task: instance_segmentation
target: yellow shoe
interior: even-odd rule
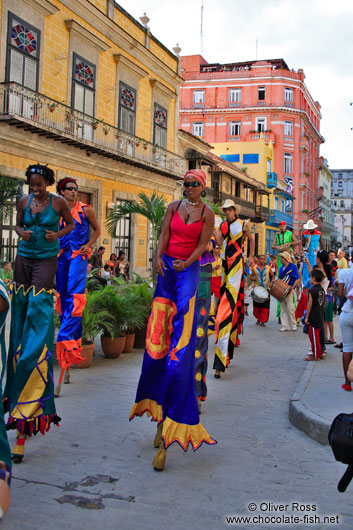
[[[164,444],[162,443],[154,457],[152,464],[156,472],[157,471],[163,471],[165,463],[167,452],[168,451],[164,448]]]
[[[163,422],[160,422],[157,426],[157,431],[154,440],[154,446],[155,448],[159,448],[162,442],[162,438]]]

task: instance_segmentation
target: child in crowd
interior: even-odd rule
[[[320,286],[324,278],[323,272],[318,269],[312,269],[310,274],[311,278],[310,279],[312,286],[308,294],[308,299],[306,319],[305,323],[308,325],[308,332],[311,344],[311,352],[313,352],[304,359],[307,361],[317,361],[325,357],[324,356],[320,341],[320,330],[323,326],[324,318],[325,290]]]

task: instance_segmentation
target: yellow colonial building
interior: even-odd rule
[[[108,237],[104,225],[106,215],[112,205],[135,199],[140,191],[150,195],[155,191],[163,193],[168,201],[179,195],[177,183],[185,172],[186,160],[178,154],[178,112],[179,88],[182,81],[179,75],[179,57],[170,51],[151,34],[146,21],[139,23],[112,0],[0,0],[1,45],[0,50],[0,174],[21,180],[27,165],[38,162],[47,164],[55,170],[57,180],[69,176],[77,178],[82,200],[91,204],[95,209],[103,230],[98,244],[105,244],[108,254],[123,249],[128,253],[131,269],[141,273],[147,272],[150,265],[149,226],[144,218],[127,218],[120,222],[114,240]],[[12,221],[1,227],[2,259],[13,259],[17,240]]]

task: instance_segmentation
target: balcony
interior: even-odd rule
[[[255,222],[259,222],[258,223],[269,220],[270,212],[269,208],[266,207],[261,205],[257,205],[255,208],[256,218]]]
[[[286,222],[288,228],[293,228],[293,215],[288,214],[281,212],[280,211],[271,209],[270,211],[269,209],[269,224],[273,225],[274,226],[278,226],[279,222],[283,221]]]
[[[309,150],[309,141],[307,137],[304,136],[300,138],[300,150],[310,151]]]
[[[250,141],[259,140],[260,138],[261,132],[248,132],[245,137],[245,141]],[[271,131],[263,131],[262,134],[265,141],[266,142],[272,141],[273,145],[275,142],[275,136],[273,132]]]
[[[267,188],[271,189],[272,188],[276,188],[277,186],[277,174],[273,172],[268,172],[267,175],[267,180],[266,184]]]
[[[220,192],[206,186],[205,192],[206,190],[206,199],[213,203],[213,204],[217,204],[222,205],[226,199],[234,200],[235,204],[239,205],[240,213],[240,218],[251,218],[251,220],[255,222],[255,205],[251,202],[232,195]]]
[[[37,92],[33,91],[15,83],[0,83],[0,120],[25,130],[77,148],[138,167],[174,178],[182,178],[186,170],[186,160],[178,155],[136,136],[124,132],[109,124],[82,113]]]

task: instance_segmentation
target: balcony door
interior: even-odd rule
[[[93,140],[93,121],[95,102],[95,82],[96,72],[95,65],[74,53],[73,58],[72,87],[72,97],[71,104],[74,109],[86,115],[77,114],[70,117],[67,121],[72,133],[80,138],[87,140]]]
[[[8,96],[4,103],[7,107],[6,111],[12,114],[17,114],[32,119],[35,117],[37,103],[36,96],[38,85],[39,52],[40,40],[40,31],[15,15],[9,12],[8,21],[7,51],[6,68],[6,82],[15,82],[23,87],[32,90],[27,92],[20,88],[15,86],[9,89]]]
[[[134,140],[136,123],[136,90],[122,82],[119,82],[119,113],[118,128],[128,134],[118,138],[118,149],[131,156],[135,155],[135,138]]]

